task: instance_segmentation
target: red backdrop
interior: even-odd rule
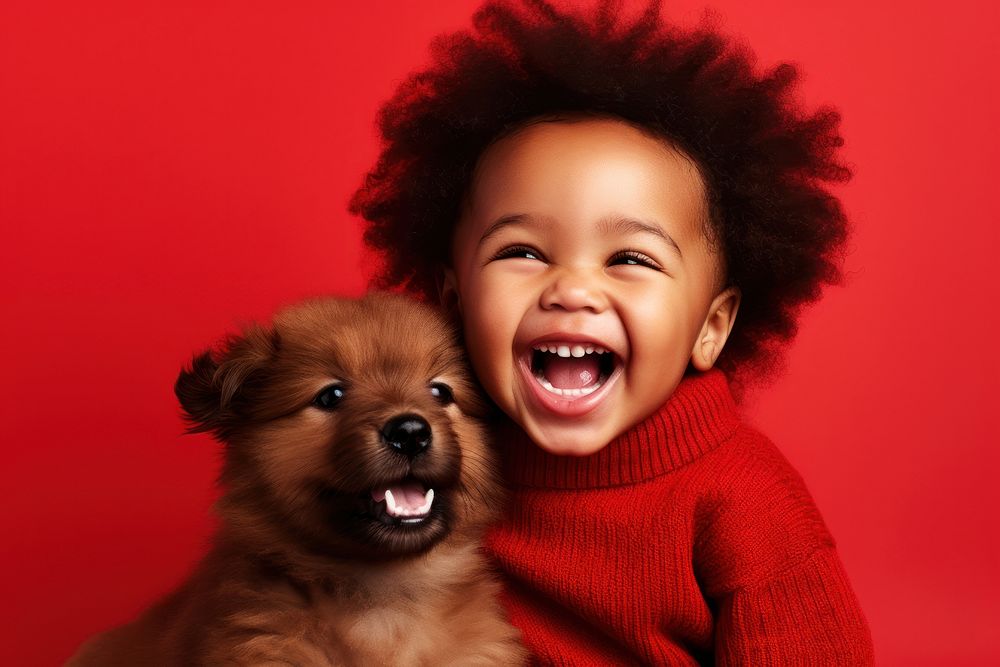
[[[364,288],[358,223],[345,213],[347,199],[376,155],[373,114],[405,74],[425,61],[431,36],[466,25],[476,0],[437,2],[68,2],[6,1],[0,11],[0,197],[4,369],[2,375],[2,601],[0,627],[5,664],[44,665],[64,660],[87,635],[126,620],[178,582],[205,547],[218,449],[206,436],[184,436],[171,386],[182,363],[227,330],[305,295],[328,292],[357,294]],[[977,665],[1000,661],[993,633],[998,625],[997,441],[989,414],[997,399],[998,351],[990,337],[996,317],[997,200],[992,192],[998,157],[994,4],[986,1],[903,5],[854,0],[818,7],[792,0],[720,1],[714,4],[727,27],[754,46],[764,67],[786,58],[803,66],[803,99],[839,105],[855,180],[841,192],[858,230],[847,263],[849,282],[807,313],[784,376],[747,406],[747,415],[776,441],[803,474],[832,530],[869,620],[882,665]],[[696,21],[703,2],[677,0],[668,10],[682,24]]]

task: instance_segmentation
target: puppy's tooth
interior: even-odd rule
[[[425,501],[424,505],[420,509],[420,513],[423,514],[428,513],[432,505],[434,497],[434,493],[433,489],[428,489],[425,495]]]
[[[385,500],[387,504],[387,512],[393,516],[397,516],[397,509],[396,502],[391,491],[392,490],[387,489],[385,495]]]

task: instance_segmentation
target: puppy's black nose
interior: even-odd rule
[[[432,438],[430,425],[422,418],[411,413],[393,418],[382,427],[381,434],[384,442],[394,450],[411,458],[422,452],[430,446]]]

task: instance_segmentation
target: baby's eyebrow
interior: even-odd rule
[[[662,239],[676,250],[679,256],[683,257],[680,247],[673,238],[658,225],[654,223],[646,222],[620,215],[615,215],[604,218],[598,222],[598,229],[605,233],[627,234],[640,233],[649,233]]]
[[[516,224],[531,224],[534,220],[531,216],[521,213],[504,215],[488,227],[479,240],[478,245],[482,245],[486,240],[495,234],[504,227]]]

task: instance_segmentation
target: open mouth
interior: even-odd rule
[[[434,508],[434,489],[425,487],[420,481],[410,478],[396,482],[377,486],[363,499],[369,502],[368,512],[373,518],[388,526],[414,526],[422,524],[428,520]]]
[[[540,386],[553,395],[566,399],[588,396],[602,387],[617,367],[616,354],[598,345],[577,343],[543,343],[533,346],[530,364],[532,374]]]

